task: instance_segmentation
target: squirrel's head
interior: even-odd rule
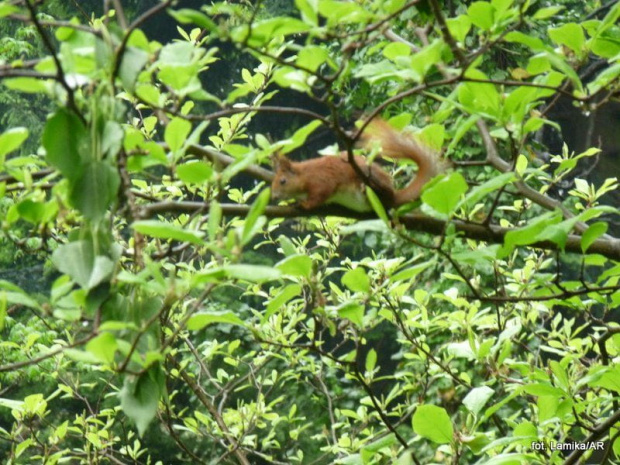
[[[303,193],[303,188],[298,170],[295,163],[288,159],[285,155],[279,154],[272,155],[272,162],[275,173],[271,187],[271,197],[273,200],[294,199]]]

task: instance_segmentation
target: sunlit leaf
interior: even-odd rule
[[[417,407],[412,419],[413,428],[415,433],[438,444],[449,444],[453,439],[454,429],[451,421],[445,409],[432,405],[421,405]]]

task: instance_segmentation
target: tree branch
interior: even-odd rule
[[[67,104],[82,121],[85,122],[84,116],[79,111],[76,104],[73,88],[69,85],[61,63],[55,48],[50,39],[44,30],[36,15],[36,10],[29,0],[25,0],[25,4],[30,14],[30,18],[36,29],[45,47],[50,53],[56,67],[57,78],[60,83],[67,93]]]
[[[311,211],[292,206],[268,206],[263,214],[269,218],[288,218],[318,216],[336,216],[361,220],[377,219],[373,212],[356,212],[337,205],[325,205]],[[519,228],[507,228],[494,225],[486,225],[459,220],[450,220],[453,227],[465,238],[492,243],[503,244],[506,234]],[[149,218],[160,214],[173,213],[194,213],[198,211],[207,213],[209,209],[209,204],[204,202],[188,201],[163,201],[142,206],[140,213],[142,218]],[[424,232],[437,235],[442,234],[446,227],[446,221],[416,212],[399,217],[399,221],[407,230]],[[620,239],[609,237],[596,239],[586,252],[590,254],[597,253],[615,260],[620,260]],[[223,215],[234,216],[246,216],[251,206],[239,204],[221,204]],[[571,253],[582,254],[581,243],[581,235],[575,234],[569,234],[563,251]],[[559,246],[555,243],[550,241],[539,241],[526,246],[533,248],[547,250],[559,250]]]
[[[554,210],[559,209],[567,220],[575,216],[570,210],[559,201],[551,198],[530,187],[522,180],[517,180],[514,185],[521,194],[533,202],[549,210]],[[487,155],[487,160],[489,164],[502,173],[513,171],[511,165],[500,157],[497,147],[484,120],[480,119],[476,123],[483,140]],[[589,227],[584,222],[580,222],[575,225],[576,230],[582,233]]]
[[[594,442],[601,438],[613,427],[620,421],[620,411],[616,411],[602,423],[595,427],[589,436],[582,441],[585,443]],[[578,462],[579,458],[587,451],[578,449],[573,451],[563,463],[563,465],[572,465]]]

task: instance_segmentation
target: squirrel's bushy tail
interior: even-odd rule
[[[361,138],[363,146],[370,147],[377,141],[381,145],[382,155],[392,158],[409,158],[418,165],[418,172],[416,176],[405,188],[395,191],[394,202],[396,207],[419,198],[421,190],[428,181],[442,171],[444,166],[437,153],[418,142],[411,136],[398,131],[393,128],[382,119],[376,118],[366,128]]]

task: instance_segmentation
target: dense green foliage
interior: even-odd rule
[[[620,313],[620,241],[606,232],[619,210],[604,203],[606,193],[618,190],[615,178],[595,185],[585,177],[599,150],[546,154],[541,130],[558,125],[546,118],[560,96],[586,112],[617,98],[620,85],[620,3],[601,5],[597,2],[342,0],[207,2],[198,9],[176,7],[170,2],[75,2],[0,1],[0,79],[0,266],[0,455],[8,463],[231,463],[370,464],[473,463],[498,464],[601,463],[620,460]],[[329,205],[308,213],[294,205],[269,206],[269,157],[278,151],[303,158],[339,148],[352,152],[366,123],[378,115],[452,160],[453,167],[430,183],[417,203],[388,212],[371,190],[372,216]],[[393,167],[397,179],[410,177],[410,165]]]

